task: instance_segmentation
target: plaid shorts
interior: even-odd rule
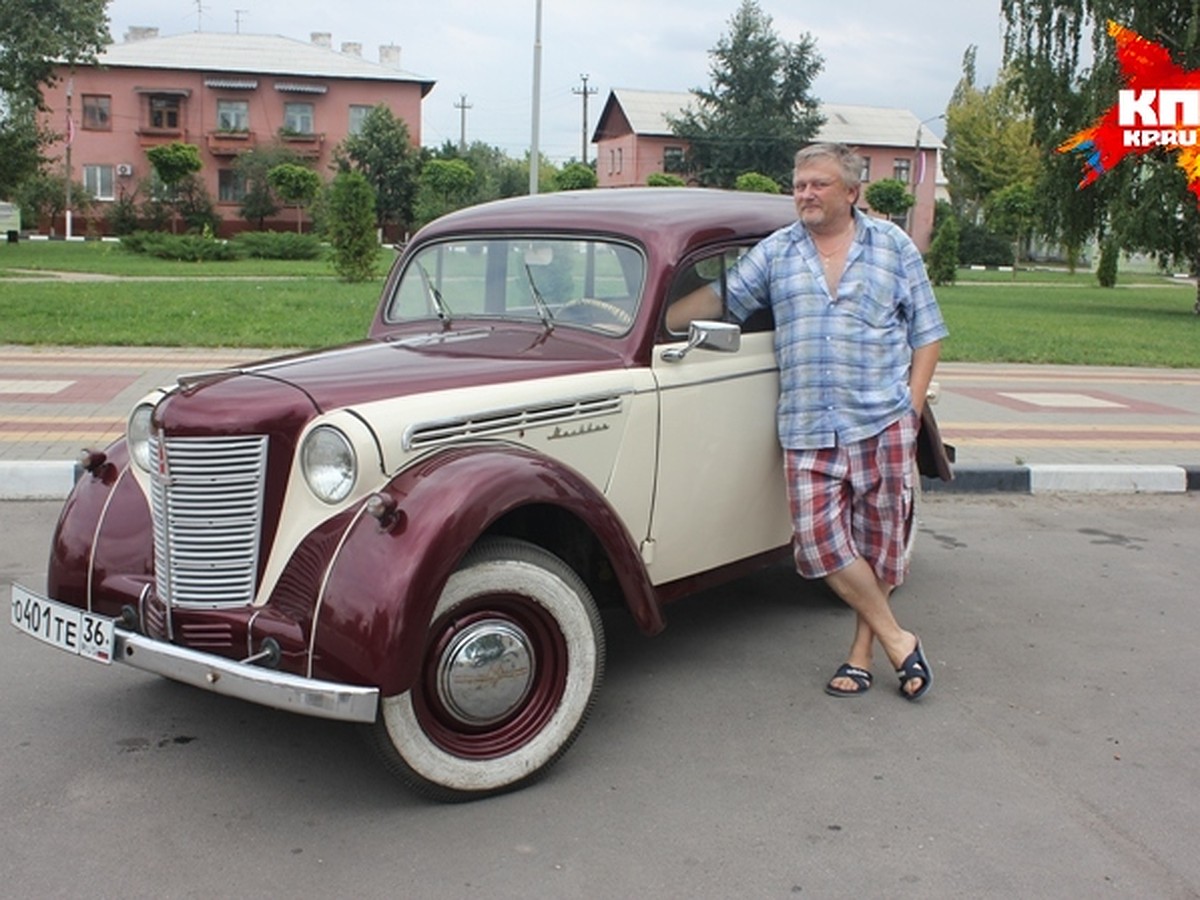
[[[785,450],[785,468],[794,533],[793,547],[797,571],[806,578],[820,578],[842,569],[860,557],[869,562],[880,580],[896,587],[903,582],[907,568],[906,556],[913,496],[917,418],[914,411],[875,436],[849,445],[811,450]]]

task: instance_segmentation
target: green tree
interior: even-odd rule
[[[109,41],[108,22],[106,12],[107,0],[0,0],[0,95],[41,107],[41,86],[53,83],[55,66],[62,64],[91,63]]]
[[[1014,245],[1014,262],[1019,265],[1021,260],[1021,251],[1036,223],[1038,211],[1036,198],[1032,184],[1024,182],[1017,182],[1006,186],[989,195],[984,212],[985,222],[996,233],[1008,237]]]
[[[970,221],[977,221],[992,193],[1018,182],[1032,183],[1040,175],[1044,154],[1033,139],[1033,124],[1023,102],[1019,88],[1011,72],[1003,72],[995,85],[980,88],[976,85],[975,64],[976,47],[971,46],[964,55],[962,77],[956,86],[945,114],[946,127],[944,165],[950,193],[957,210]]]
[[[376,236],[376,200],[371,184],[361,172],[341,172],[334,177],[329,189],[326,231],[333,250],[332,261],[335,271],[342,280],[353,282],[370,280],[375,274],[375,267],[380,248]]]
[[[447,140],[442,146],[432,153],[431,158],[448,160],[459,159],[467,163],[475,174],[475,183],[469,205],[496,199],[524,195],[528,190],[528,168],[522,161],[511,158],[499,148],[477,141],[472,143],[461,151],[456,143]]]
[[[28,101],[11,98],[7,110],[0,100],[0,199],[13,196],[17,186],[26,180],[36,176],[43,162],[42,148],[54,138],[53,133],[38,124],[35,106]]]
[[[198,146],[175,140],[170,143],[152,147],[146,151],[146,155],[154,170],[158,180],[165,189],[164,201],[173,208],[172,231],[175,231],[176,216],[185,214],[185,209],[195,208],[196,191],[194,186],[186,183],[188,178],[201,170],[202,166]]]
[[[1192,0],[1161,0],[1151,4],[1136,0],[1002,0],[1001,10],[1005,23],[1005,58],[1015,72],[1032,117],[1034,139],[1043,147],[1054,147],[1091,124],[1115,101],[1122,86],[1112,39],[1107,35],[1106,24],[1111,19],[1166,47],[1174,63],[1186,69],[1200,68],[1200,7]],[[1192,273],[1200,273],[1200,211],[1172,154],[1154,153],[1125,160],[1084,191],[1075,190],[1082,174],[1079,158],[1051,167],[1037,187],[1037,195],[1054,203],[1042,222],[1072,250],[1093,234],[1102,242],[1111,237],[1124,251],[1144,251],[1164,265],[1186,265]],[[1194,310],[1200,315],[1200,284]]]
[[[745,172],[737,177],[734,186],[737,191],[777,194],[781,192],[780,183],[769,177],[757,172]]]
[[[268,171],[267,180],[273,191],[286,203],[295,207],[297,212],[297,232],[302,233],[303,209],[314,201],[322,185],[320,176],[308,167],[292,163],[284,163],[274,167]]]
[[[581,190],[595,188],[599,182],[597,176],[591,166],[578,162],[573,162],[568,164],[556,173],[554,180],[555,188],[560,191]]]
[[[268,175],[271,170],[280,165],[289,164],[301,165],[301,157],[282,143],[277,143],[252,149],[238,155],[234,167],[244,187],[239,211],[242,218],[255,225],[260,231],[264,228],[266,220],[279,212],[279,202],[270,185]]]
[[[39,229],[47,229],[55,218],[63,214],[66,207],[66,181],[61,172],[53,174],[44,169],[20,183],[14,190],[11,196],[20,208],[23,222],[28,225],[36,224]],[[91,204],[91,199],[81,183],[73,182],[71,190],[75,211],[86,212]]]
[[[459,159],[431,159],[425,163],[419,176],[415,210],[416,224],[423,225],[451,211],[469,205],[476,186],[476,175],[468,163]]]
[[[872,209],[890,218],[904,216],[915,203],[915,197],[907,191],[907,187],[903,181],[893,178],[886,178],[874,182],[868,185],[865,192],[865,198]]]
[[[413,220],[418,173],[421,167],[420,152],[412,143],[407,125],[395,116],[385,104],[379,104],[364,117],[360,131],[345,138],[334,150],[335,165],[340,172],[355,171],[363,175],[374,192],[376,221],[381,227],[409,225]]]
[[[822,123],[817,100],[811,93],[813,82],[823,65],[813,37],[806,33],[795,43],[784,42],[773,30],[772,20],[754,0],[745,0],[729,22],[730,33],[722,36],[710,54],[710,88],[693,90],[694,103],[679,116],[669,119],[674,134],[688,143],[687,166],[701,184],[731,188],[739,174],[748,171],[762,172],[782,184],[791,176],[794,152],[813,137]]]

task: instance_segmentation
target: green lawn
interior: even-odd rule
[[[249,260],[227,263],[172,263],[126,253],[115,242],[55,242],[0,243],[0,343],[59,345],[133,345],[261,347],[314,347],[361,338],[372,318],[390,251],[384,254],[378,280],[350,285],[333,279],[328,263]],[[962,270],[958,284],[936,289],[952,336],[943,345],[943,360],[982,362],[1019,362],[1200,368],[1200,318],[1192,313],[1196,286],[1152,274],[1122,272],[1117,289],[1099,289],[1092,273],[1039,270],[988,272]],[[21,280],[15,270],[86,272],[130,277],[130,281],[36,282]],[[179,281],[146,280],[155,276]]]

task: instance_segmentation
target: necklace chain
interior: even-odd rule
[[[837,241],[837,246],[827,253],[819,246],[814,235],[813,242],[825,265],[830,264],[833,258],[847,248],[851,242],[855,233],[852,227],[844,237]]]

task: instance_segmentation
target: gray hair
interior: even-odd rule
[[[843,180],[847,188],[855,189],[861,186],[864,159],[843,143],[814,143],[799,150],[795,155],[794,168],[798,169],[809,163],[819,160],[831,160],[840,168]]]

